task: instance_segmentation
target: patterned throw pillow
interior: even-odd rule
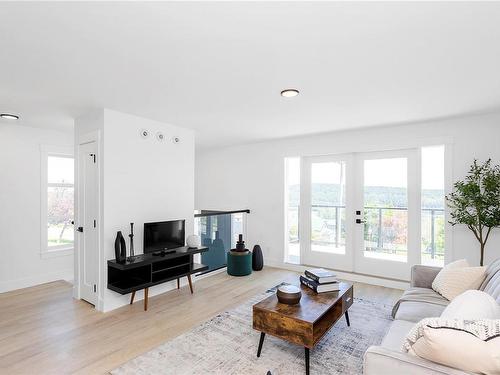
[[[445,266],[437,275],[432,284],[432,288],[438,293],[449,300],[451,300],[467,290],[478,289],[485,277],[486,267],[469,267],[466,260],[462,259],[451,263]]]
[[[428,318],[417,323],[407,336],[402,351],[447,366],[470,372],[486,374],[500,374],[500,320],[465,320],[438,318]]]

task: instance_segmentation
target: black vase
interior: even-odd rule
[[[263,260],[263,256],[261,247],[259,245],[255,245],[252,252],[252,269],[255,271],[259,271],[263,269],[263,264],[264,266]]]
[[[118,231],[116,236],[115,243],[115,257],[117,262],[122,263],[126,260],[126,243],[121,231]]]

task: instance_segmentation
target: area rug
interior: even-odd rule
[[[146,374],[151,375],[204,375],[211,374],[230,375],[237,374],[280,375],[305,374],[304,355],[304,348],[267,335],[264,344],[260,358],[256,357],[260,333],[252,329],[252,305],[275,292],[274,288],[253,298],[233,309],[223,313],[179,336],[113,370],[112,375]],[[370,345],[376,345],[380,343],[391,322],[389,306],[356,298],[349,312],[351,326],[347,327],[345,319],[341,318],[310,353],[310,366],[311,374],[343,374],[347,375],[362,374],[363,354]]]

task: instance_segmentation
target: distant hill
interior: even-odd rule
[[[372,186],[365,189],[366,194],[365,198],[366,200],[365,205],[370,206],[386,206],[407,207],[406,189],[393,187],[384,187]],[[311,204],[318,205],[340,205],[339,198],[340,185],[328,184],[313,184],[312,189],[314,200]],[[435,189],[424,189],[422,192],[422,208],[444,208],[443,190]],[[289,204],[295,206],[299,203],[300,189],[300,185],[294,185],[290,187]]]

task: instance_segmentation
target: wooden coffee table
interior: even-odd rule
[[[340,291],[317,294],[301,284],[302,297],[298,305],[288,305],[279,303],[275,294],[261,301],[253,306],[253,328],[261,332],[257,356],[260,357],[263,344],[266,333],[304,347],[305,351],[305,360],[306,374],[309,375],[309,352],[344,314],[349,327],[350,325],[348,311],[353,302],[353,288],[352,284],[340,282]]]

